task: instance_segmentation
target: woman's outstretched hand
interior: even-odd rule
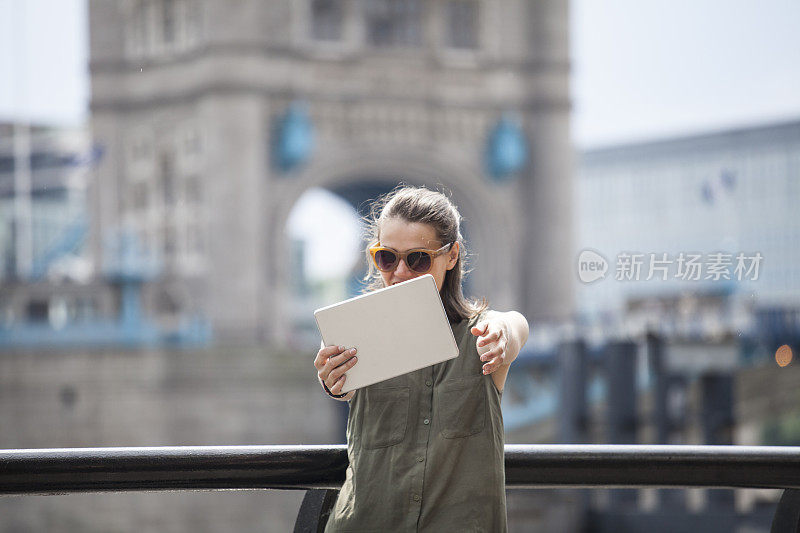
[[[346,379],[346,372],[352,368],[357,362],[357,356],[355,358],[356,348],[352,348],[345,350],[345,346],[326,346],[319,350],[314,362],[314,365],[318,372],[318,379],[327,387],[331,394],[336,395],[340,395]],[[350,399],[346,397],[341,399]]]
[[[477,337],[476,345],[481,361],[485,362],[482,368],[483,374],[487,375],[491,374],[500,368],[505,361],[508,341],[508,334],[504,321],[487,319],[481,321],[471,329],[471,334]]]
[[[524,316],[515,311],[503,312],[490,311],[471,330],[472,335],[477,336],[476,345],[481,361],[484,362],[482,369],[484,375],[491,375],[493,381],[498,390],[502,392],[511,364],[516,358],[528,338],[529,332],[529,326]]]

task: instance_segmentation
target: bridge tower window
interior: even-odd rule
[[[342,39],[342,31],[344,15],[343,0],[313,0],[311,5],[312,11],[312,26],[311,24],[312,37],[317,40],[328,41],[338,41]]]
[[[371,45],[377,47],[406,46],[419,46],[422,42],[422,6],[420,0],[364,0],[364,10],[367,42]]]
[[[478,47],[478,20],[479,8],[477,0],[449,0],[447,4],[446,17],[446,43],[449,48],[469,49],[474,49]]]

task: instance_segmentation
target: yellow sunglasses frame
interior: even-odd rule
[[[424,274],[429,272],[433,265],[433,260],[437,257],[445,253],[453,246],[453,241],[436,250],[432,250],[423,248],[418,248],[412,249],[402,252],[392,248],[378,245],[369,248],[369,252],[372,259],[373,263],[378,270],[384,272],[392,272],[397,269],[402,259],[408,267],[406,259],[411,253],[420,252],[424,252],[431,256],[430,268],[423,272],[409,268],[412,271],[419,274]],[[389,251],[397,255],[398,259],[393,268],[388,270],[384,270],[379,267],[375,257],[378,251]]]

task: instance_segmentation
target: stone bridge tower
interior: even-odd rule
[[[101,269],[103,241],[113,228],[134,228],[146,245],[161,252],[164,268],[162,280],[149,291],[145,305],[160,314],[193,309],[211,318],[217,339],[233,338],[285,342],[289,300],[289,244],[284,236],[288,214],[303,191],[318,185],[353,199],[352,191],[389,189],[399,181],[447,187],[464,215],[473,257],[472,294],[488,296],[494,309],[520,308],[531,320],[566,318],[572,313],[572,181],[569,112],[568,2],[562,0],[152,0],[90,0],[92,123],[94,138],[106,148],[92,193],[93,249]],[[279,128],[295,108],[302,114],[299,132]],[[512,132],[499,147],[488,142],[504,127]],[[282,146],[296,157],[280,164],[274,147]],[[488,167],[487,158],[505,156],[507,167]],[[314,143],[304,144],[303,127],[311,127]],[[515,161],[514,141],[526,154]]]

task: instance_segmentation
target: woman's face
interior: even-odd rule
[[[436,250],[448,243],[442,243],[438,240],[435,229],[428,224],[406,221],[400,218],[389,218],[382,223],[380,229],[380,245],[392,248],[400,252],[418,248]],[[447,252],[433,259],[432,269],[428,272],[433,275],[438,290],[441,291],[447,270],[453,269],[458,259],[459,247],[457,242]],[[384,286],[388,286],[415,278],[423,275],[410,270],[403,259],[392,273],[380,271]]]

